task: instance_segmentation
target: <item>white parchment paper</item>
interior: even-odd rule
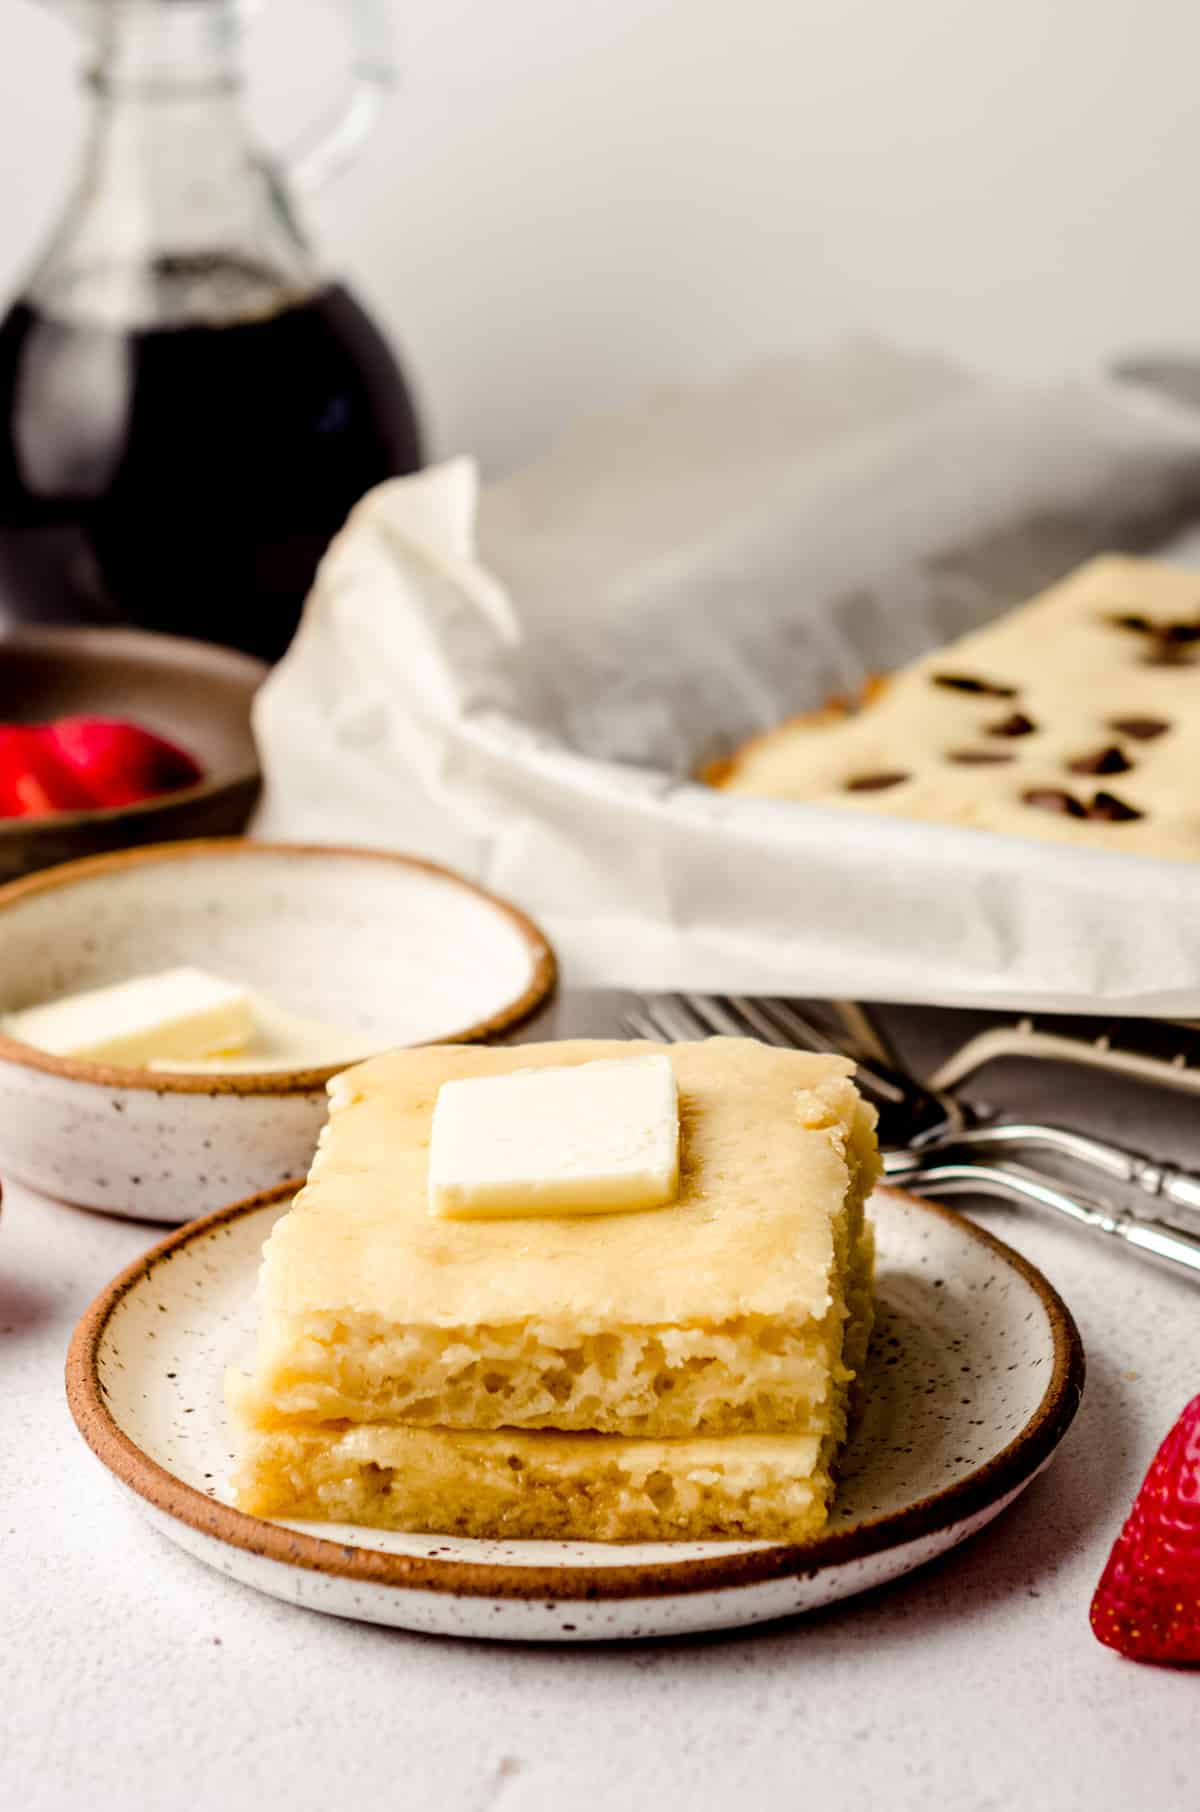
[[[403,848],[452,864],[515,899],[542,920],[576,985],[787,992],[986,1006],[1191,1015],[1200,1012],[1200,868],[780,802],[726,798],[689,781],[698,764],[753,732],[986,619],[1104,547],[1156,547],[1200,513],[1200,419],[1138,392],[1099,382],[1036,390],[976,381],[942,363],[854,346],[821,367],[784,366],[705,391],[665,391],[626,413],[583,426],[540,464],[482,492],[467,460],[380,487],[361,504],[325,560],[293,646],[260,695],[255,720],[267,781],[255,834]]]

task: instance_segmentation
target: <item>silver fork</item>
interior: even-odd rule
[[[642,1000],[622,1014],[626,1029],[639,1036],[675,1043],[717,1033],[755,1037],[775,1046],[849,1056],[857,1063],[857,1082],[879,1110],[885,1174],[894,1182],[917,1182],[929,1194],[990,1193],[1053,1212],[1098,1235],[1111,1237],[1200,1281],[1200,1239],[1142,1210],[1123,1210],[1095,1197],[1067,1193],[1054,1182],[1019,1164],[931,1160],[966,1149],[982,1153],[1040,1147],[1119,1182],[1136,1185],[1148,1199],[1168,1200],[1189,1216],[1200,1215],[1200,1179],[1118,1146],[1061,1128],[1028,1121],[1001,1121],[989,1118],[990,1111],[944,1090],[930,1089],[875,1053],[889,1055],[860,1008],[856,1040],[837,1041],[788,1000],[692,994],[657,996]],[[872,1053],[868,1061],[859,1054],[863,1031],[870,1034]]]

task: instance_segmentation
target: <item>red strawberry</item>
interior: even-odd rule
[[[132,723],[89,717],[63,718],[46,727],[47,735],[64,764],[77,775],[95,807],[116,807],[197,783],[203,770],[185,750]]]
[[[94,801],[79,777],[63,763],[40,726],[0,726],[0,818],[41,816],[57,812],[93,809]]]
[[[1180,1665],[1200,1665],[1200,1398],[1192,1399],[1159,1449],[1110,1556],[1091,1605],[1091,1624],[1097,1639],[1133,1660]]]

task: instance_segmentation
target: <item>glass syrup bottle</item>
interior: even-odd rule
[[[225,642],[273,660],[286,648],[321,554],[356,500],[377,481],[418,468],[422,447],[413,397],[388,346],[351,293],[325,275],[296,223],[282,171],[256,146],[245,121],[238,61],[243,9],[234,0],[76,0],[71,13],[89,27],[94,115],[80,180],[55,234],[20,298],[0,324],[0,622],[124,622]],[[310,187],[351,160],[393,76],[380,4],[357,0],[356,77],[346,104],[289,169],[298,187]]]

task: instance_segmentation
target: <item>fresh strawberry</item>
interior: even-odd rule
[[[182,748],[132,723],[91,717],[64,718],[46,727],[46,733],[58,755],[86,789],[92,806],[109,808],[123,806],[151,796],[195,784],[202,777],[202,769]]]
[[[1200,1399],[1199,1395],[1189,1403],[1159,1449],[1110,1556],[1091,1605],[1091,1624],[1097,1639],[1131,1659],[1165,1664],[1200,1665]]]
[[[49,744],[42,726],[0,726],[0,818],[32,817],[61,812],[93,809],[94,800],[79,777],[63,763],[54,747]]]
[[[202,777],[202,769],[183,749],[133,724],[97,718],[76,717],[42,725],[0,725],[0,818],[26,817],[118,807],[193,784]]]

